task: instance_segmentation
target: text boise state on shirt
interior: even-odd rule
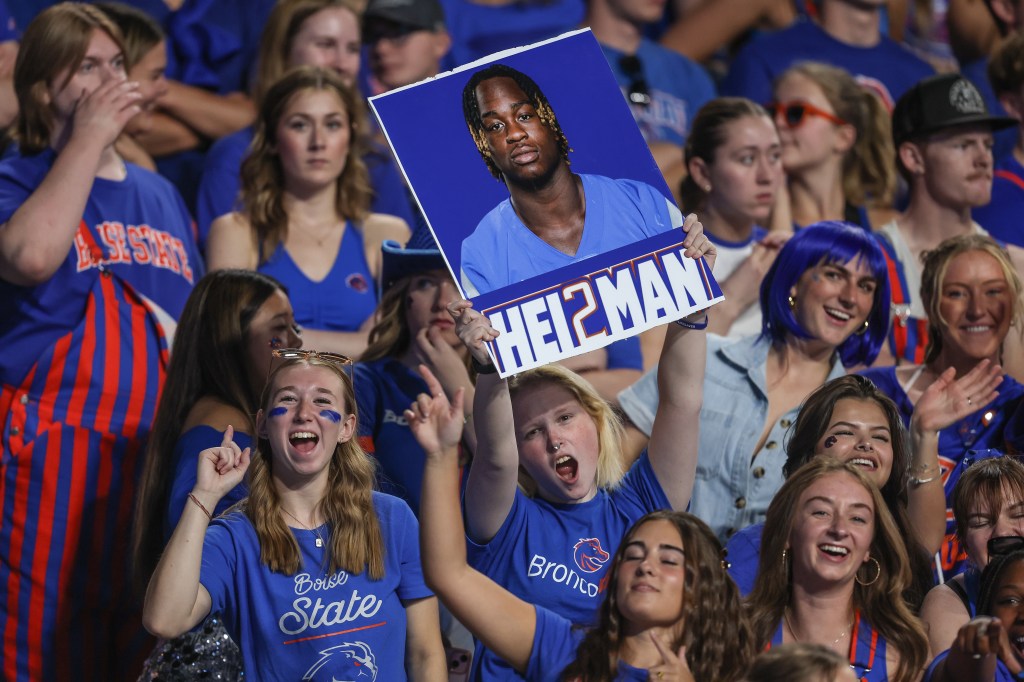
[[[182,240],[165,231],[146,225],[125,225],[115,221],[106,221],[96,226],[96,230],[109,252],[105,255],[96,251],[83,221],[75,237],[74,246],[77,257],[77,272],[118,264],[129,264],[148,265],[169,270],[180,275],[190,283],[194,283],[193,271],[189,262],[188,251]]]

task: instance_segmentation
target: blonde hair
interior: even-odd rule
[[[289,57],[294,41],[306,20],[323,10],[333,8],[341,8],[350,11],[356,19],[357,25],[361,25],[361,13],[360,6],[352,0],[279,0],[275,5],[267,20],[261,40],[258,58],[257,74],[252,93],[254,102],[259,106],[271,85],[280,79],[290,68]]]
[[[599,395],[591,384],[572,371],[558,364],[549,364],[514,376],[508,380],[509,391],[512,399],[522,393],[542,385],[555,385],[568,391],[594,421],[597,430],[599,447],[597,467],[597,484],[599,488],[614,488],[619,484],[625,473],[621,447],[624,431],[621,421],[606,401]],[[532,496],[536,491],[536,483],[520,466],[520,484],[526,493]]]
[[[124,48],[121,32],[111,19],[99,9],[79,2],[65,2],[46,9],[29,24],[22,37],[14,69],[14,87],[19,106],[16,136],[21,152],[26,155],[37,154],[48,147],[55,122],[53,109],[49,102],[48,89],[52,87],[59,90],[66,87],[84,59],[95,31],[104,31],[123,53]],[[64,71],[68,73],[61,83],[55,82],[59,74]]]
[[[856,205],[891,206],[897,183],[897,174],[892,162],[895,153],[891,133],[891,117],[881,98],[863,87],[845,69],[818,62],[801,62],[787,69],[775,82],[779,83],[794,74],[805,77],[819,87],[838,117],[850,124],[856,130],[856,140],[853,147],[845,154],[843,161],[843,190],[846,200]]]
[[[277,128],[287,108],[299,93],[306,91],[325,91],[334,93],[340,100],[347,115],[350,141],[343,170],[337,179],[335,207],[339,217],[358,224],[368,215],[372,192],[367,170],[362,160],[363,146],[359,132],[364,128],[364,115],[360,99],[352,89],[345,85],[337,74],[328,69],[307,66],[294,69],[271,87],[262,103],[249,153],[241,168],[242,204],[256,240],[260,247],[260,262],[264,263],[287,237],[288,217],[283,204],[284,173],[277,151]]]
[[[376,471],[375,460],[365,453],[354,436],[348,440],[337,444],[329,464],[327,491],[316,507],[331,530],[325,560],[332,574],[341,569],[356,576],[367,569],[370,579],[377,580],[384,576],[384,541],[372,497]],[[248,472],[249,497],[239,505],[252,523],[259,540],[261,561],[272,571],[290,575],[297,573],[302,566],[299,548],[294,536],[282,518],[280,499],[273,481],[273,458],[269,441],[261,435]],[[349,375],[336,365],[316,358],[287,360],[275,369],[268,380],[260,404],[265,411],[272,396],[276,378],[285,370],[297,366],[326,367],[339,378],[342,386],[343,408],[356,415],[355,393]]]
[[[1022,295],[1022,282],[1004,249],[990,237],[977,234],[970,234],[950,238],[942,242],[933,250],[922,254],[923,265],[920,294],[928,319],[928,339],[924,362],[929,363],[937,359],[942,350],[942,332],[949,325],[943,318],[940,311],[942,283],[954,258],[962,254],[974,251],[984,252],[996,259],[1003,273],[1013,298],[1012,313],[1012,323],[1017,325],[1020,333],[1024,333],[1024,299]]]

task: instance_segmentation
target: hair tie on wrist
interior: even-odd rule
[[[190,492],[188,495],[192,502],[199,507],[208,518],[208,519],[212,521],[212,515],[210,512],[194,494]]]
[[[484,364],[479,362],[476,357],[471,355],[471,365],[478,375],[483,374],[492,374],[497,373],[497,368],[495,364],[491,363]]]

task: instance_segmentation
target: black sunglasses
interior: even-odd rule
[[[630,103],[636,105],[645,107],[650,105],[652,101],[646,81],[643,76],[643,66],[641,61],[636,55],[626,55],[619,58],[619,65],[622,70],[631,80],[627,93],[627,97]]]

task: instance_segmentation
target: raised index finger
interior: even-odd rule
[[[432,397],[437,397],[444,394],[443,388],[439,381],[427,366],[423,364],[419,364],[419,371],[424,380],[427,385],[429,393]]]

